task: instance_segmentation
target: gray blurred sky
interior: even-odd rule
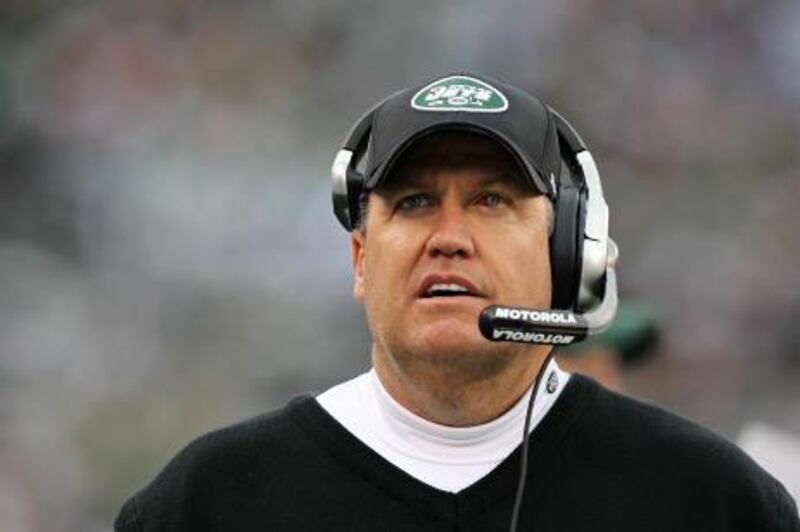
[[[635,1],[360,2],[346,1],[120,2],[17,0],[0,4],[0,521],[7,532],[106,530],[123,497],[149,479],[177,449],[198,433],[283,403],[293,394],[325,387],[367,367],[368,338],[359,308],[351,299],[347,238],[331,214],[328,169],[339,143],[356,116],[389,92],[453,70],[472,69],[526,87],[566,115],[594,150],[612,209],[612,230],[622,249],[621,281],[625,292],[657,308],[663,319],[666,345],[658,361],[636,373],[635,392],[733,436],[744,423],[757,418],[800,434],[800,350],[794,319],[800,309],[800,241],[793,230],[800,222],[798,165],[800,121],[800,4],[793,1]]]

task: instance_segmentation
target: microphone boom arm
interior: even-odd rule
[[[511,306],[492,305],[484,309],[479,316],[479,328],[484,337],[491,341],[508,341],[522,343],[556,345],[566,345],[583,340],[588,336],[600,333],[607,329],[615,317],[618,305],[618,293],[615,270],[618,253],[615,243],[609,238],[608,262],[605,277],[605,288],[603,298],[595,308],[585,313],[581,314],[566,310],[542,310]]]

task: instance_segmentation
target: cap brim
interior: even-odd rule
[[[471,121],[468,116],[457,120],[450,119],[421,128],[407,135],[396,144],[392,150],[388,152],[382,163],[370,171],[365,180],[365,188],[370,191],[382,186],[385,182],[395,164],[408,149],[432,134],[448,131],[477,133],[493,140],[508,151],[522,171],[525,183],[533,192],[548,195],[550,189],[524,153],[523,149],[508,138],[501,132],[485,124]]]

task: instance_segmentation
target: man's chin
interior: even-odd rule
[[[459,320],[438,320],[420,327],[411,337],[414,345],[412,350],[416,356],[428,358],[432,360],[450,360],[455,361],[480,359],[490,357],[505,356],[516,347],[511,344],[500,344],[491,342],[485,339],[480,333],[476,322],[467,324]]]
[[[506,351],[505,346],[494,345],[467,339],[462,340],[455,338],[446,341],[439,340],[424,343],[413,355],[417,363],[445,374],[458,375],[469,380],[482,380],[490,378],[500,373],[511,364],[514,359],[511,353]]]
[[[431,344],[448,345],[457,345],[465,343],[489,347],[490,343],[482,337],[478,325],[477,315],[465,314],[455,316],[438,317],[433,319],[426,320],[418,325],[413,335]]]

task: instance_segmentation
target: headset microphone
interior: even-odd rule
[[[478,322],[480,331],[486,339],[497,342],[507,341],[521,343],[556,345],[567,345],[582,340],[588,336],[602,332],[610,325],[616,313],[618,305],[617,287],[615,269],[618,253],[615,243],[609,237],[608,242],[609,249],[605,275],[605,288],[603,298],[595,308],[582,314],[567,310],[548,309],[544,310],[512,306],[491,305],[481,312]]]

